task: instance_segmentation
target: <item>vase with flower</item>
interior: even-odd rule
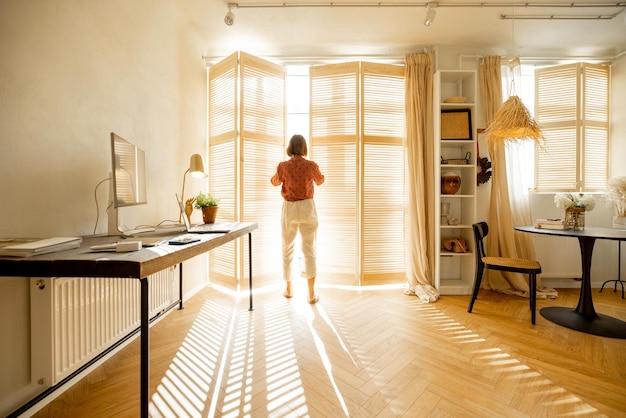
[[[613,227],[626,229],[626,176],[622,176],[620,177],[614,177],[609,180],[608,185],[608,192],[605,194],[606,204],[613,204],[618,214],[613,216]]]
[[[557,208],[565,210],[565,222],[568,227],[575,230],[580,230],[584,229],[585,223],[585,211],[591,211],[595,206],[595,199],[592,195],[580,193],[575,194],[569,193],[556,193],[554,200]]]

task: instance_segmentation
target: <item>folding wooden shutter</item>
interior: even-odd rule
[[[278,162],[284,159],[285,121],[285,68],[242,52],[237,52],[212,67],[209,72],[209,154],[210,192],[221,199],[218,220],[252,221],[259,223],[259,229],[253,233],[253,273],[258,284],[266,278],[282,277],[280,258],[280,206],[282,202],[279,191],[270,184],[270,179]],[[212,252],[210,266],[211,280],[233,287],[236,278],[247,277],[248,241],[239,240],[229,246],[224,246]]]

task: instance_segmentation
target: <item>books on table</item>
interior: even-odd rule
[[[82,238],[78,237],[53,237],[44,239],[16,244],[5,246],[0,248],[0,256],[27,257],[76,248],[80,246],[82,242]]]
[[[536,220],[534,224],[535,228],[546,229],[569,229],[569,227],[565,221],[565,220],[555,218],[551,218],[541,219],[541,218]]]

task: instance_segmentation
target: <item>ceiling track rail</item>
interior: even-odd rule
[[[570,9],[585,8],[593,8],[597,9],[606,8],[626,8],[626,2],[613,2],[593,3],[570,1],[568,2],[536,3],[530,2],[497,2],[493,3],[489,2],[465,3],[447,3],[437,2],[437,8],[515,8],[519,9],[542,8],[566,8]],[[233,2],[226,5],[230,8],[240,9],[265,8],[369,8],[405,8],[420,7],[427,8],[430,2],[419,3],[369,2],[360,3],[336,2],[288,3],[235,3]]]

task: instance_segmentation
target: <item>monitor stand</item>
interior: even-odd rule
[[[109,203],[107,212],[108,216],[108,227],[107,236],[132,236],[143,233],[151,232],[155,231],[155,228],[151,227],[132,229],[123,229],[119,224],[119,208],[115,207],[113,199],[113,182],[114,181],[110,180],[109,195]]]
[[[108,236],[134,236],[143,233],[152,232],[156,231],[154,227],[149,227],[133,229],[124,229],[119,225],[118,220],[118,208],[110,207],[108,214]]]

